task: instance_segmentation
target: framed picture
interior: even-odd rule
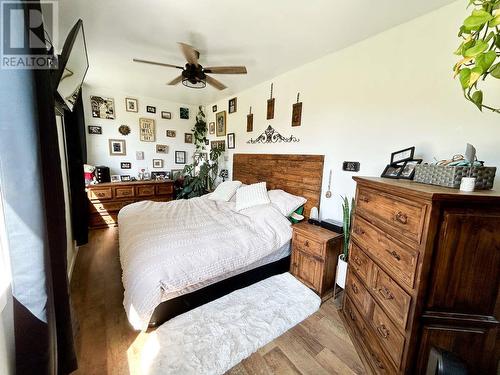
[[[183,174],[183,169],[172,169],[170,173],[170,177],[172,180],[176,180],[180,178]]]
[[[189,108],[181,107],[180,110],[180,118],[183,119],[189,119]]]
[[[266,117],[268,120],[274,118],[275,99],[276,98],[272,98],[267,100],[267,110]]]
[[[126,182],[131,181],[131,176],[129,175],[121,175],[120,177],[122,182]]]
[[[115,119],[114,99],[98,96],[90,96],[91,102],[92,117],[96,118],[107,119]]]
[[[178,164],[185,164],[186,162],[186,152],[184,151],[175,151],[175,163]]]
[[[141,118],[139,119],[140,135],[140,141],[147,142],[154,142],[155,140],[155,119]]]
[[[415,160],[410,160],[405,162],[403,168],[399,177],[401,179],[407,179],[412,180],[415,174],[415,168],[417,165],[422,163],[422,159],[413,159]]]
[[[227,136],[227,148],[230,149],[234,149],[235,147],[235,133],[228,133]]]
[[[166,136],[168,137],[175,138],[176,136],[176,131],[174,130],[166,130]]]
[[[253,130],[253,114],[248,114],[247,117],[247,132],[252,132]]]
[[[212,112],[215,112],[213,113],[217,112],[217,105],[213,105],[212,108]]]
[[[120,168],[123,169],[131,169],[131,163],[129,162],[121,162],[120,164]]]
[[[153,168],[163,168],[163,159],[153,159]]]
[[[228,105],[229,113],[235,113],[237,110],[237,99],[236,97],[229,100]]]
[[[161,114],[161,118],[164,119],[170,119],[172,118],[171,113],[172,112],[162,111]]]
[[[88,133],[91,134],[102,134],[102,127],[100,126],[88,126]]]
[[[398,179],[403,169],[404,165],[390,164],[388,165],[387,165],[382,174],[381,177]]]
[[[209,140],[207,139],[204,140],[205,145],[209,146],[207,145],[209,145]]]
[[[294,126],[300,126],[301,124],[302,104],[302,102],[297,103],[293,104],[292,115],[292,120],[291,125]]]
[[[138,100],[136,99],[131,98],[127,98],[125,99],[126,105],[126,111],[131,112],[138,112]]]
[[[111,174],[110,179],[112,183],[120,182],[121,180],[121,176],[119,175],[112,175]]]
[[[126,145],[125,140],[115,139],[109,139],[108,143],[109,145],[109,154],[112,156],[122,156],[126,155]]]
[[[136,160],[144,160],[144,152],[142,151],[136,151]]]
[[[154,113],[152,114],[156,113],[156,107],[152,106],[148,106],[147,105],[146,110],[148,113]]]
[[[156,153],[160,153],[167,154],[168,152],[168,145],[161,144],[157,144],[156,147]]]
[[[411,148],[404,149],[400,151],[395,152],[391,154],[391,163],[389,164],[395,164],[399,163],[413,159],[415,148],[416,147],[409,147]]]
[[[191,133],[185,133],[185,143],[193,143],[193,134]]]
[[[214,149],[218,149],[224,151],[225,151],[225,140],[218,140],[216,141],[212,141],[211,144],[211,148]]]
[[[216,136],[225,136],[226,134],[226,111],[221,111],[216,114]]]
[[[152,171],[151,174],[151,179],[154,180],[159,181],[163,181],[169,179],[170,179],[170,172],[168,171]]]
[[[193,161],[196,163],[198,163],[202,161],[208,161],[208,153],[206,152],[195,152],[193,155]]]
[[[209,125],[209,134],[215,134],[215,122],[210,122]]]

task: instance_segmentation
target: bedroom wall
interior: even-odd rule
[[[85,112],[85,120],[86,126],[98,125],[102,127],[102,135],[89,134],[86,128],[87,151],[88,155],[87,162],[93,165],[104,165],[110,167],[110,174],[128,175],[136,176],[141,168],[146,168],[150,171],[168,171],[172,169],[182,169],[184,165],[175,164],[174,159],[175,151],[187,151],[187,162],[191,160],[195,145],[184,143],[184,133],[190,133],[195,121],[195,116],[198,111],[198,107],[130,94],[103,87],[91,87],[84,84],[83,91],[83,100]],[[90,99],[90,95],[96,95],[113,98],[115,106],[115,120],[92,118]],[[155,119],[156,137],[156,142],[143,142],[139,140],[139,120],[142,117]],[[126,156],[109,156],[108,139],[124,139],[126,143]],[[125,97],[138,98],[139,112],[126,112],[125,107]],[[168,154],[156,154],[156,144],[165,144],[169,146]],[[189,107],[189,119],[179,119],[179,107]],[[126,136],[121,135],[118,130],[119,126],[125,124],[131,128],[131,133]],[[152,159],[164,159],[164,168],[152,168]],[[172,113],[172,120],[161,119],[161,111],[168,111]],[[166,129],[176,130],[176,138],[166,138]],[[120,169],[120,162],[132,162],[132,169]],[[146,106],[156,106],[156,114],[146,113]],[[136,151],[144,151],[144,160],[136,160]]]
[[[379,176],[389,161],[391,152],[416,145],[416,156],[430,162],[436,159],[450,158],[455,154],[464,153],[467,141],[476,146],[479,158],[491,166],[500,166],[500,115],[487,112],[481,113],[463,98],[457,81],[452,79],[452,67],[457,60],[453,53],[458,44],[457,33],[458,27],[467,14],[464,1],[458,1],[436,11],[387,31],[343,50],[320,59],[242,92],[206,106],[207,122],[215,121],[212,105],[218,105],[218,111],[228,110],[228,99],[237,96],[238,111],[227,115],[227,131],[236,133],[236,149],[227,151],[227,166],[231,169],[232,153],[297,153],[326,155],[320,216],[341,219],[340,195],[353,196],[355,187],[352,175]],[[259,135],[270,124],[284,136],[293,135],[300,139],[299,143],[287,143],[249,145],[246,141]],[[291,127],[291,109],[298,91],[303,104],[302,123],[301,127]],[[273,120],[266,120],[266,101],[269,97],[270,82],[274,82],[275,116]],[[485,101],[500,107],[500,92],[497,80],[494,87],[485,90]],[[342,161],[359,161],[362,165],[359,173],[342,172]],[[254,116],[254,132],[246,133],[246,116],[251,105]],[[332,186],[333,196],[329,199],[323,197],[328,185],[328,171],[333,170]],[[500,189],[500,176],[496,177],[496,189]],[[212,140],[225,138],[210,136]]]

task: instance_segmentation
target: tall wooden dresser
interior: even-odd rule
[[[130,182],[102,183],[94,185],[90,185],[87,190],[87,194],[89,201],[89,227],[93,228],[112,227],[117,225],[117,217],[119,210],[128,204],[144,200],[161,201],[169,201],[173,199],[173,181],[168,180],[166,181],[138,181]]]
[[[457,190],[424,185],[409,181],[354,177],[357,183],[355,212],[352,227],[348,274],[343,311],[348,330],[364,362],[375,374],[425,374],[430,347],[436,347],[452,352],[466,364],[470,374],[495,374],[500,356],[500,337],[499,333],[500,305],[499,291],[500,273],[500,193],[490,191],[462,193]]]

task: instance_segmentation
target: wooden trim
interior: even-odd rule
[[[295,195],[302,196],[307,199],[305,206],[304,215],[308,216],[311,208],[320,206],[321,191],[323,175],[324,159],[324,155],[301,155],[279,154],[233,154],[233,180],[238,180],[246,184],[249,184],[266,181],[268,190],[275,189],[281,189]]]

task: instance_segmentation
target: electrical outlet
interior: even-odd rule
[[[344,161],[343,163],[343,167],[342,167],[344,171],[354,172],[358,172],[360,169],[360,164],[359,162],[349,161]]]

